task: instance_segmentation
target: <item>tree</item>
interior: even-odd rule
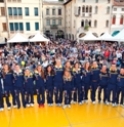
[[[89,25],[85,25],[84,28],[85,31],[88,31],[89,29]]]

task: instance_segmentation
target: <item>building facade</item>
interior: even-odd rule
[[[43,29],[44,33],[48,36],[53,35],[55,37],[60,37],[62,36],[63,38],[65,29],[65,24],[64,20],[65,16],[64,16],[65,14],[63,2],[55,1],[44,1],[43,4]]]

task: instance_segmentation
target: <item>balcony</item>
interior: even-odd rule
[[[58,29],[58,25],[50,25],[50,28],[53,29]]]
[[[90,13],[84,13],[83,12],[82,17],[87,17],[85,18],[92,17],[92,14]]]

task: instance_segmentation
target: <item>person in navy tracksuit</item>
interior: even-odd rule
[[[62,64],[60,59],[57,59],[55,65],[54,70],[55,74],[54,79],[54,89],[55,99],[55,103],[58,105],[56,106],[61,106],[62,104],[62,100],[63,86],[63,69]]]
[[[124,68],[121,68],[120,70],[120,74],[118,76],[117,91],[116,102],[117,106],[119,104],[122,106],[124,106]],[[119,98],[120,98],[120,102],[119,103]],[[121,94],[121,99],[120,96],[119,95]]]
[[[13,75],[14,79],[14,86],[15,100],[19,109],[21,106],[20,93],[21,95],[22,103],[23,107],[25,107],[24,98],[24,93],[23,86],[24,78],[23,73],[19,65],[16,65],[15,68]]]
[[[64,99],[64,104],[63,108],[69,107],[70,109],[71,97],[74,84],[74,80],[69,70],[64,70],[63,79],[63,91],[64,97],[63,95]]]
[[[35,71],[35,76],[34,74],[36,86],[37,100],[37,101],[39,105],[39,107],[44,107],[45,99],[45,84],[44,80],[45,76],[44,78],[44,72],[43,68],[39,65],[38,65]]]
[[[106,91],[108,83],[109,78],[107,68],[105,65],[103,65],[100,71],[100,76],[99,87],[98,94],[98,98],[99,104],[101,101],[101,97],[102,91],[103,89],[103,102],[106,103],[107,95],[106,96]]]
[[[11,108],[11,104],[9,98],[11,93],[12,97],[12,102],[14,107],[16,107],[15,99],[14,90],[13,79],[13,75],[12,71],[11,71],[9,66],[6,64],[3,66],[3,74],[2,72],[3,82],[4,90],[5,98],[8,109],[9,111]]]
[[[26,107],[28,107],[32,106],[33,108],[34,104],[34,96],[33,98],[34,90],[34,77],[29,68],[25,68],[24,75],[24,102]]]
[[[46,88],[47,100],[48,106],[52,106],[53,104],[53,87],[54,81],[53,83],[54,79],[54,70],[51,65],[48,65],[46,69],[45,76],[46,81],[45,84],[46,84]]]
[[[4,109],[4,103],[3,98],[3,94],[2,81],[1,83],[2,76],[0,72],[0,111],[3,111]]]
[[[84,97],[86,104],[88,101],[88,91],[91,87],[91,74],[90,67],[91,69],[90,64],[89,62],[86,62],[84,66],[84,70],[83,68],[82,72],[84,75],[84,83],[85,87],[84,85],[85,97]]]
[[[77,102],[77,95],[78,97],[78,103],[81,104],[82,104],[83,98],[83,92],[84,94],[83,90],[84,92],[84,87],[82,81],[81,77],[82,79],[82,74],[80,66],[78,62],[76,63],[75,64],[73,69],[74,83],[74,92],[75,90],[74,94],[74,98],[72,99],[74,99],[74,103]]]
[[[112,91],[112,105],[115,106],[116,106],[116,93],[117,85],[118,81],[117,83],[118,72],[117,68],[115,64],[112,64],[110,68],[109,75],[108,85],[107,90],[107,103],[105,104],[109,105],[110,101],[110,96]]]
[[[91,89],[92,87],[91,94],[91,99],[93,104],[97,103],[95,102],[96,100],[96,91],[98,87],[99,83],[100,75],[99,77],[100,71],[98,67],[98,65],[96,61],[95,60],[92,64],[91,71]]]

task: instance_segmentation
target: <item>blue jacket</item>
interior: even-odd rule
[[[118,71],[112,72],[114,71],[110,71],[109,73],[109,77],[108,84],[114,86],[116,86],[118,81],[117,80],[118,75]]]
[[[37,73],[34,74],[34,75],[36,86],[36,88],[45,87],[45,83],[43,78]]]
[[[1,83],[2,76],[0,72],[0,93],[3,89],[2,88],[2,81]]]
[[[63,84],[63,68],[56,68],[53,70],[55,70],[54,83],[55,88],[57,86],[62,86]]]
[[[99,85],[102,86],[107,86],[108,84],[109,77],[108,73],[104,73],[100,72],[100,80]]]
[[[14,79],[13,81],[13,76],[12,72],[10,72],[1,76],[3,76],[3,81],[4,89],[14,88],[12,87],[14,87],[13,83]]]
[[[18,73],[19,74],[15,73],[13,74],[14,80],[14,87],[18,88],[22,88],[23,87],[24,77],[22,72]]]
[[[63,78],[63,89],[66,90],[72,90],[74,86],[74,78],[72,76],[70,79],[66,78]]]
[[[118,75],[118,81],[117,85],[118,87],[122,87],[124,90],[124,75],[120,75],[122,74]]]
[[[46,75],[46,80],[45,85],[46,83],[46,89],[51,88],[53,88],[54,82],[54,76],[52,75],[48,75],[47,77]]]
[[[24,88],[27,89],[31,89],[29,88],[33,89],[34,87],[34,79],[33,75],[29,76],[24,76]]]
[[[86,86],[90,86],[91,84],[91,72],[90,71],[88,72],[85,70],[83,70],[84,79],[84,83]]]
[[[99,84],[100,76],[99,77],[100,72],[99,68],[94,68],[96,69],[92,69],[91,72],[91,82],[97,82],[95,83]]]

